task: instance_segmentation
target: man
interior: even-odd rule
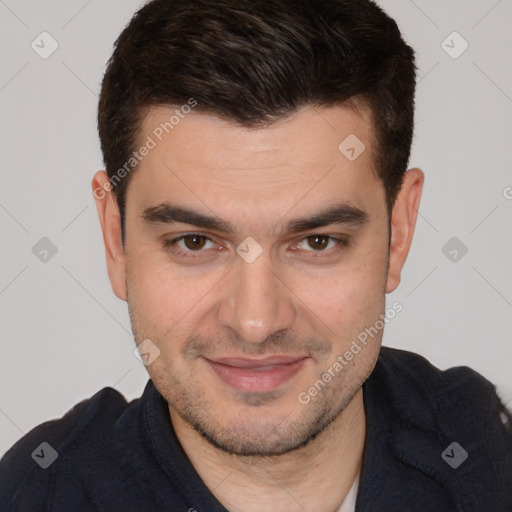
[[[402,39],[395,22],[370,0],[219,0],[154,0],[142,8],[119,37],[102,84],[98,121],[106,171],[97,172],[92,184],[104,238],[109,276],[115,294],[128,303],[134,336],[151,378],[141,398],[130,403],[110,387],[74,407],[64,418],[38,426],[8,452],[0,464],[0,510],[5,511],[319,511],[512,511],[510,417],[490,382],[466,367],[440,371],[416,354],[380,347],[384,325],[401,310],[401,304],[385,305],[385,294],[396,289],[412,239],[424,176],[418,168],[406,171],[413,132],[415,76],[414,54]]]

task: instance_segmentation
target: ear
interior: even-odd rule
[[[92,181],[93,194],[95,198],[97,210],[102,229],[105,248],[108,274],[114,292],[119,299],[126,301],[127,297],[126,290],[126,266],[124,249],[122,241],[121,216],[111,184],[105,171],[98,171],[95,175]]]
[[[424,173],[419,169],[415,168],[407,171],[402,182],[402,186],[392,211],[391,228],[391,235],[389,259],[388,273],[386,287],[386,293],[390,293],[396,289],[400,282],[401,271],[407,257],[413,237],[424,180]]]

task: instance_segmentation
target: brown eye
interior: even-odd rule
[[[183,237],[183,242],[187,249],[193,250],[199,250],[203,249],[208,239],[207,237],[200,235],[187,235]]]
[[[338,238],[325,234],[315,234],[304,237],[294,248],[301,250],[305,253],[309,253],[309,257],[321,257],[323,256],[328,257],[333,256],[340,251],[349,246],[349,241],[347,236]]]
[[[331,240],[331,237],[324,235],[314,235],[307,237],[309,247],[310,247],[316,251],[321,251],[325,249],[328,245],[330,240]]]
[[[170,240],[163,240],[162,242],[163,248],[179,257],[188,258],[202,258],[212,256],[214,252],[220,253],[222,248],[215,244],[211,238],[200,233],[189,233]],[[211,250],[215,248],[215,252]]]

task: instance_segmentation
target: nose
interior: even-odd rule
[[[261,344],[271,335],[281,330],[292,328],[295,318],[296,312],[293,301],[293,292],[285,285],[284,281],[272,267],[272,262],[263,254],[255,261],[249,264],[241,258],[236,261],[233,270],[227,274],[224,284],[224,293],[217,313],[220,324],[233,330],[248,343]]]

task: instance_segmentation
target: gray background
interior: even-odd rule
[[[140,396],[147,378],[146,370],[133,354],[133,344],[126,304],[114,297],[107,278],[101,233],[90,188],[91,175],[102,166],[95,122],[99,84],[114,41],[141,2],[132,0],[0,0],[0,135],[2,140],[0,199],[1,252],[0,279],[0,454],[38,423],[63,415],[71,406],[105,386],[113,386],[130,399]],[[388,306],[398,299],[404,310],[386,328],[384,344],[421,353],[441,368],[467,364],[494,381],[506,402],[512,405],[512,345],[509,340],[512,326],[512,176],[510,167],[512,162],[512,0],[380,0],[380,4],[396,19],[407,41],[416,49],[418,60],[417,122],[411,165],[422,167],[427,177],[415,238],[400,288],[388,298]],[[51,40],[38,36],[45,30],[58,42],[58,49],[45,60],[30,46],[33,41],[48,52]],[[45,236],[58,248],[41,262],[37,244]],[[469,250],[464,256],[460,246],[444,246],[454,236]],[[457,31],[470,46],[459,56],[465,42],[452,32]]]

